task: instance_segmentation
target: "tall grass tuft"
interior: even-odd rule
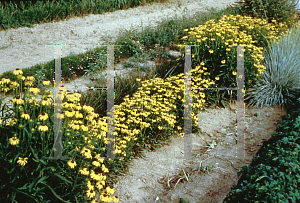
[[[249,89],[249,96],[245,99],[253,98],[250,102],[250,104],[257,103],[257,106],[262,107],[263,105],[267,105],[272,106],[277,104],[286,106],[288,104],[296,97],[296,91],[300,89],[300,27],[296,28],[292,28],[288,34],[280,38],[280,41],[276,41],[269,45],[264,55],[264,59],[263,63],[267,68],[263,75],[260,76],[254,88]]]

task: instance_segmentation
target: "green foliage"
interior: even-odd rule
[[[281,37],[279,42],[268,43],[267,49],[264,55],[264,64],[268,69],[261,75],[253,89],[249,89],[248,95],[250,95],[245,99],[254,98],[250,102],[250,104],[255,103],[260,107],[266,105],[273,106],[277,104],[286,106],[287,104],[291,102],[291,99],[295,98],[295,90],[300,88],[300,27],[296,28],[292,28],[289,34],[285,36]]]
[[[287,111],[287,115],[283,116],[283,121],[278,126],[275,133],[273,133],[268,141],[264,141],[262,146],[253,158],[251,165],[243,165],[242,169],[238,172],[238,175],[243,174],[236,185],[232,186],[231,189],[224,201],[224,203],[231,202],[252,202],[256,201],[271,202],[300,202],[299,183],[300,164],[299,160],[300,128],[300,110],[299,106],[300,102],[299,95],[300,97],[300,91],[297,91],[297,98]]]
[[[300,12],[296,10],[297,1],[300,1],[298,0],[245,0],[236,2],[234,3],[237,3],[240,10],[240,13],[246,15],[244,16],[249,16],[258,18],[265,19],[270,23],[274,19],[279,22],[285,22],[288,26],[290,28],[297,22],[300,20]],[[297,16],[295,19],[295,15]]]

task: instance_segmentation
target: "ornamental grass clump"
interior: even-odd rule
[[[229,46],[232,45],[252,45],[252,46],[244,46],[245,82],[246,87],[253,86],[253,82],[265,71],[266,67],[259,63],[263,58],[262,53],[265,49],[264,45],[264,41],[271,40],[278,40],[280,36],[286,34],[288,30],[285,24],[280,23],[278,24],[274,19],[271,24],[268,24],[266,20],[257,19],[249,17],[245,17],[238,15],[224,15],[216,24],[213,19],[208,21],[203,25],[184,30],[188,34],[182,38],[185,45],[200,45],[198,46],[192,46],[192,65],[198,67],[202,66],[201,71],[207,70],[207,74],[204,74],[203,78],[206,79],[218,80],[217,87],[236,87],[237,61],[237,46]],[[205,92],[208,99],[218,103],[220,100],[224,107],[225,103],[223,100],[225,91],[221,97],[218,96],[209,91]],[[198,88],[203,86],[193,87],[194,88]],[[193,78],[198,76],[193,75]]]
[[[296,97],[296,92],[300,87],[300,27],[296,28],[292,28],[289,33],[281,38],[279,42],[269,43],[269,47],[264,54],[264,63],[267,68],[263,75],[258,79],[257,83],[254,88],[250,89],[247,95],[249,95],[246,99],[252,98],[250,104],[256,103],[257,106],[261,107],[265,105],[272,106],[277,104],[285,106],[292,102]]]
[[[114,193],[114,189],[106,184],[106,177],[109,172],[108,165],[108,160],[104,160],[106,139],[104,135],[100,133],[100,129],[106,127],[106,123],[99,122],[95,121],[98,116],[94,111],[92,107],[84,105],[82,107],[78,102],[82,94],[78,93],[71,94],[69,91],[62,93],[62,114],[54,115],[53,96],[50,91],[46,91],[40,102],[36,98],[41,90],[33,85],[34,77],[30,76],[24,77],[21,70],[17,70],[13,72],[18,78],[20,85],[13,85],[16,83],[4,77],[0,82],[1,92],[5,94],[6,90],[13,90],[13,99],[8,101],[13,104],[14,117],[4,121],[0,116],[0,155],[1,159],[0,166],[0,202],[59,202],[84,202],[95,197],[97,189],[100,193],[103,202],[118,202],[118,196],[111,197],[110,195]],[[70,159],[46,159],[46,157],[54,157],[54,117],[62,118],[62,156],[70,157]],[[44,86],[50,85],[50,80],[43,81]],[[2,113],[8,110],[3,109],[1,96],[1,107]],[[25,93],[21,94],[23,88],[25,89]],[[92,200],[93,203],[98,202],[97,200]]]

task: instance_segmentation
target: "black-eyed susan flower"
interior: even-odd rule
[[[90,149],[84,148],[83,149],[81,152],[81,154],[87,158],[93,159],[92,158]]]
[[[39,131],[43,132],[48,131],[48,126],[45,124],[43,124],[39,126],[38,129]]]
[[[11,126],[12,126],[17,123],[17,119],[15,118],[11,118],[8,122],[7,124],[6,122],[6,126],[10,125]]]
[[[104,156],[100,155],[101,154],[96,154],[95,157],[100,163],[103,163],[104,161]]]
[[[24,100],[19,97],[17,97],[11,101],[13,102],[13,103],[18,105],[22,105],[24,102]]]
[[[20,87],[19,86],[19,84],[15,81],[11,81],[10,88],[13,89]]]
[[[102,184],[100,183],[103,181],[97,181],[96,184],[97,188],[100,190],[104,188]]]
[[[28,75],[30,76],[27,76],[26,80],[31,81],[31,82],[35,81],[35,79],[32,75]]]
[[[2,123],[2,121],[0,117],[0,126]]]
[[[47,86],[51,84],[51,83],[48,79],[44,79],[46,80],[41,83],[45,86]]]
[[[104,173],[109,173],[108,167],[103,164],[102,163],[102,167],[101,168]]]
[[[13,75],[17,75],[15,76],[19,75],[22,75],[23,73],[23,71],[18,68],[14,71],[13,70]]]
[[[83,175],[88,176],[89,174],[89,169],[88,168],[84,168],[78,171]]]
[[[98,161],[93,161],[92,164],[93,165],[97,167],[101,166],[100,162]]]
[[[74,124],[70,124],[70,127],[74,130],[79,130],[80,129],[80,125],[77,123],[72,123]]]
[[[108,199],[109,195],[105,192],[102,192],[100,195],[100,200],[104,202],[108,202],[110,200]]]
[[[41,100],[41,105],[44,106],[50,106],[51,105],[51,101],[49,100],[52,98],[44,98],[46,99]]]
[[[73,108],[75,106],[72,101],[68,101],[63,104],[64,106],[64,108]]]
[[[226,60],[222,60],[221,63],[224,64],[226,63]]]
[[[209,50],[209,53],[214,53],[214,51],[213,50]]]
[[[11,80],[7,77],[6,77],[2,78],[3,85],[4,84],[8,84],[10,81]]]
[[[232,74],[235,75],[238,73],[234,71],[233,70]]]
[[[43,113],[38,116],[39,120],[40,120],[44,121],[48,119],[49,117],[47,113]]]
[[[112,199],[114,203],[118,203],[119,201],[119,200],[118,196],[113,196]]]
[[[92,169],[90,176],[93,180],[98,181],[102,180],[101,174],[98,172],[94,172]]]
[[[215,77],[215,80],[219,80],[220,78],[219,77]]]
[[[87,197],[90,198],[94,198],[96,194],[94,190],[88,190],[86,193]]]
[[[18,145],[19,143],[19,139],[17,137],[13,137],[9,139],[10,144],[13,145]]]
[[[74,116],[75,112],[71,110],[69,110],[65,112],[65,115],[70,118]]]
[[[69,167],[73,169],[73,167],[74,169],[76,165],[77,165],[75,161],[74,160],[70,160],[66,163],[70,166]]]
[[[80,126],[83,132],[84,130],[84,132],[88,131],[88,128],[86,124]]]
[[[31,81],[25,81],[23,85],[26,87],[29,86],[27,87],[33,86],[33,82]]]
[[[1,90],[1,91],[8,92],[9,91],[9,87],[3,87]]]
[[[115,192],[115,191],[112,186],[108,186],[110,187],[106,187],[106,189],[107,193],[112,194],[116,193]]]
[[[36,87],[38,86],[34,86],[28,90],[30,91],[28,92],[33,92],[31,93],[35,94],[39,93],[40,90]]]
[[[94,189],[94,185],[90,183],[92,182],[88,181],[87,184],[88,189],[93,190]]]
[[[18,157],[19,160],[16,162],[22,166],[26,166],[24,165],[28,162],[28,158],[27,157],[25,158]]]

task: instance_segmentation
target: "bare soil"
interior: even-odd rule
[[[119,197],[121,203],[157,203],[161,202],[168,203],[180,203],[180,197],[191,203],[222,203],[231,189],[230,187],[236,184],[240,177],[237,173],[243,164],[250,164],[253,157],[262,145],[263,141],[267,141],[275,131],[278,125],[282,120],[281,116],[286,115],[286,110],[277,105],[272,107],[266,107],[260,108],[246,105],[245,110],[245,125],[241,125],[245,130],[245,157],[236,154],[236,102],[231,104],[229,108],[221,108],[217,106],[214,108],[208,108],[198,114],[199,120],[199,126],[203,131],[193,135],[193,142],[192,151],[193,157],[201,158],[200,160],[190,161],[182,159],[177,159],[174,157],[183,157],[184,151],[184,138],[174,134],[168,142],[161,147],[152,151],[148,150],[144,152],[145,158],[140,157],[136,157],[132,159],[130,164],[123,176],[119,176],[114,185],[116,191],[115,195]],[[214,140],[216,144],[213,149],[211,145]],[[208,169],[210,164],[215,167]],[[209,172],[204,172],[206,168]]]

